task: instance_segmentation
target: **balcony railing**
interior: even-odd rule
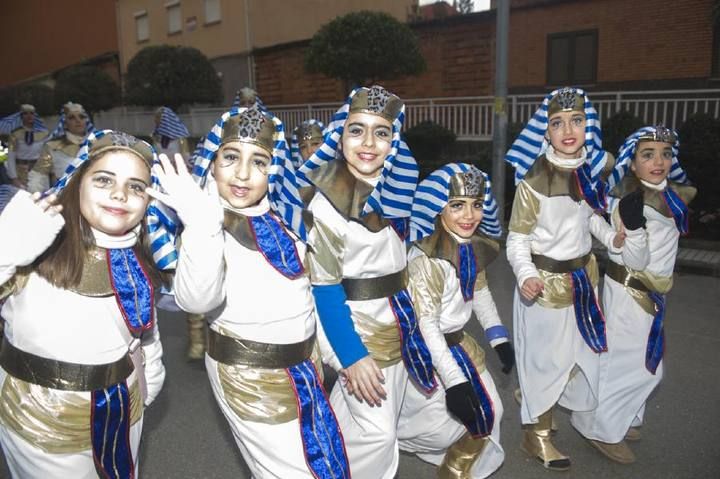
[[[645,124],[663,124],[672,128],[679,128],[688,117],[698,113],[705,113],[720,118],[720,89],[676,90],[636,92],[591,92],[592,100],[602,120],[606,120],[617,112],[625,110],[642,119]],[[487,141],[492,138],[493,124],[493,96],[463,97],[416,99],[406,100],[406,129],[428,120],[435,122],[455,132],[459,140]],[[153,120],[154,110],[118,108],[113,110],[96,114],[94,120],[96,127],[116,129],[139,135],[148,135],[154,128]],[[316,118],[327,124],[340,103],[322,103],[318,104],[284,105],[272,105],[268,108],[283,121],[288,132],[305,119]],[[224,108],[192,108],[188,113],[180,115],[193,136],[205,135],[223,112]],[[542,99],[542,95],[511,95],[507,100],[509,123],[524,123],[528,121]],[[54,125],[54,118],[48,118],[48,125]]]

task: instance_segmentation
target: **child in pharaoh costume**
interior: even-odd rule
[[[12,477],[133,478],[138,476],[138,451],[143,421],[143,408],[151,403],[161,389],[165,373],[153,301],[154,288],[160,278],[152,258],[147,234],[148,196],[154,152],[151,145],[123,133],[106,130],[91,134],[76,158],[48,196],[17,192],[0,216],[0,283],[9,296],[1,312],[7,324],[0,354],[0,439]]]
[[[605,321],[596,299],[598,269],[592,248],[591,234],[614,253],[620,253],[625,233],[614,231],[599,213],[605,208],[605,186],[600,177],[609,155],[601,149],[600,128],[597,114],[583,90],[565,87],[549,94],[511,147],[506,158],[516,169],[515,177],[517,185],[507,239],[507,256],[517,280],[513,306],[517,368],[522,395],[521,418],[525,428],[522,445],[524,451],[540,460],[546,468],[561,470],[570,468],[570,459],[555,448],[551,440],[552,409],[557,402],[573,411],[586,411],[596,407],[599,357],[607,350]],[[587,383],[589,389],[583,390],[578,384]]]
[[[28,190],[32,192],[44,192],[52,184],[63,175],[67,168],[77,156],[81,145],[92,130],[92,125],[86,112],[81,104],[69,102],[63,106],[58,123],[49,140],[44,144],[40,158],[28,175]]]
[[[324,139],[324,126],[322,122],[314,119],[310,119],[303,122],[294,129],[291,139],[290,145],[293,164],[297,169],[308,160],[320,147],[323,143]]]
[[[10,133],[8,158],[5,163],[8,175],[13,185],[19,188],[27,188],[28,173],[35,165],[40,156],[45,141],[50,134],[42,121],[37,117],[35,106],[28,104],[23,104],[20,108],[20,120],[15,129]]]
[[[323,144],[299,170],[299,175],[313,187],[308,189],[309,209],[322,224],[322,228],[316,226],[310,240],[312,251],[309,256],[314,292],[324,330],[336,357],[326,358],[342,375],[331,394],[331,402],[344,432],[354,478],[393,478],[398,467],[399,453],[396,428],[409,375],[424,390],[430,392],[436,387],[430,356],[416,321],[412,302],[407,291],[407,263],[406,240],[413,196],[417,179],[417,165],[399,138],[404,116],[404,104],[398,97],[379,86],[355,89],[335,115]]]
[[[504,452],[499,439],[503,407],[492,378],[485,367],[484,352],[463,328],[474,312],[484,329],[488,340],[499,356],[505,373],[509,373],[514,363],[514,353],[508,338],[509,334],[500,319],[487,283],[485,268],[498,255],[498,244],[487,236],[500,236],[501,228],[497,218],[497,208],[487,175],[475,167],[464,163],[451,163],[435,171],[420,183],[415,194],[411,219],[411,235],[415,243],[409,254],[410,291],[416,308],[420,328],[431,352],[434,366],[444,386],[428,396],[412,385],[408,386],[398,428],[401,449],[416,453],[423,459],[439,465],[438,478],[485,478],[503,463]]]
[[[180,157],[176,155],[174,165],[162,155],[163,172],[159,172],[161,184],[169,195],[158,194],[159,198],[176,210],[184,227],[174,283],[176,301],[186,311],[205,314],[210,323],[208,349],[205,362],[214,395],[231,428],[240,451],[255,478],[350,477],[342,436],[324,391],[318,369],[319,357],[315,350],[316,320],[310,281],[304,266],[307,233],[282,124],[279,120],[253,106],[232,110],[224,114],[207,136],[202,156],[196,162],[193,173],[201,188],[186,170]]]
[[[617,163],[609,180],[611,218],[614,225],[622,225],[627,232],[627,240],[621,254],[611,253],[606,273],[603,295],[603,305],[607,320],[608,353],[602,356],[598,406],[594,411],[572,414],[572,425],[609,459],[622,463],[634,463],[635,455],[624,440],[637,440],[641,436],[638,427],[642,424],[646,401],[663,376],[665,296],[672,286],[679,236],[688,232],[688,203],[695,197],[696,189],[688,184],[686,175],[678,161],[679,142],[676,132],[661,126],[640,128],[627,138],[620,150]]]

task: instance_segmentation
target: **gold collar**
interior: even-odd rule
[[[345,160],[337,159],[325,164],[308,173],[308,177],[318,191],[322,193],[339,213],[348,221],[355,221],[360,223],[373,233],[377,232],[390,225],[389,221],[374,212],[361,216],[364,207],[374,187],[352,175],[347,166]]]
[[[643,185],[634,174],[629,172],[622,180],[610,193],[611,197],[622,198],[627,194],[640,188],[643,192],[644,204],[652,208],[664,216],[670,218],[674,217],[662,195],[662,191],[654,190]],[[686,205],[690,203],[697,193],[697,189],[695,187],[672,182],[668,180],[667,187],[673,190],[681,199]]]
[[[438,219],[436,223],[435,231],[430,236],[426,237],[415,243],[429,258],[437,258],[445,260],[451,263],[454,267],[459,278],[460,276],[459,253],[459,243],[447,232]],[[471,238],[471,242],[476,261],[477,271],[478,273],[484,270],[499,254],[499,246],[498,242],[477,231]]]
[[[83,264],[83,270],[80,283],[77,285],[67,289],[81,295],[92,297],[104,297],[113,295],[114,293],[111,282],[109,266],[107,262],[107,250],[98,247],[94,247],[87,252]]]

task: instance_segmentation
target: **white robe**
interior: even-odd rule
[[[606,316],[609,351],[601,359],[598,407],[594,411],[573,414],[571,420],[574,427],[586,437],[608,443],[618,443],[623,439],[629,428],[642,425],[646,400],[661,381],[664,369],[662,360],[654,375],[645,368],[645,354],[648,337],[654,317],[646,312],[629,293],[625,286],[606,276],[603,293],[603,304]],[[622,254],[610,254],[610,260],[638,271],[647,271],[657,276],[672,277],[677,252],[679,233],[674,221],[646,205],[643,212],[646,219],[646,228],[627,233],[636,237],[635,241],[627,241]],[[612,220],[617,222],[617,217],[613,215]]]
[[[211,329],[252,341],[277,344],[297,343],[310,337],[315,331],[316,321],[309,277],[305,274],[293,280],[281,275],[263,256],[261,252],[248,249],[222,229],[216,233],[186,229],[183,234],[174,286],[176,301],[181,308],[189,312],[205,314]],[[237,444],[255,479],[313,477],[306,463],[298,418],[277,424],[241,419],[228,403],[218,372],[219,363],[206,354],[206,367],[214,395],[221,410],[228,421]],[[301,263],[305,255],[306,245],[298,239],[295,243]],[[264,201],[254,214],[263,214],[269,210],[268,202]]]
[[[398,425],[398,434],[401,450],[415,453],[422,459],[436,465],[441,463],[448,448],[467,432],[465,426],[448,412],[445,400],[445,389],[467,381],[445,341],[444,334],[462,329],[470,319],[473,310],[485,330],[502,324],[488,287],[475,290],[472,302],[464,300],[454,266],[447,261],[433,258],[429,260],[442,270],[444,287],[438,314],[426,317],[418,312],[422,309],[417,307],[419,325],[432,356],[433,364],[442,383],[429,397],[413,384],[408,386]],[[481,380],[493,404],[494,424],[488,442],[473,465],[470,478],[479,479],[487,477],[500,467],[504,459],[504,451],[500,442],[500,425],[503,413],[503,406],[490,372],[485,370],[480,373]],[[422,260],[426,255],[414,246],[409,255],[411,266],[414,259]],[[507,338],[497,338],[491,341],[491,345],[507,342]],[[410,279],[414,302],[418,304],[412,283],[416,279],[411,275]]]
[[[396,427],[408,380],[408,374],[402,361],[381,369],[385,379],[383,386],[388,396],[379,407],[372,407],[350,395],[340,381],[335,384],[330,399],[344,435],[353,478],[393,479],[398,466],[399,453]],[[334,207],[322,193],[316,193],[307,208],[339,238],[342,248],[342,276],[346,278],[372,278],[384,276],[403,270],[407,263],[405,243],[389,225],[375,234],[356,221],[347,221]],[[354,324],[361,324],[366,316],[384,325],[396,324],[396,320],[387,297],[364,301],[348,301]],[[337,369],[341,366],[336,358],[323,358]]]
[[[514,337],[519,382],[522,393],[521,418],[523,424],[536,423],[538,417],[547,411],[557,402],[572,410],[589,410],[596,406],[599,354],[593,352],[585,342],[577,328],[574,307],[552,308],[540,306],[536,301],[528,302],[520,294],[520,288],[526,279],[540,276],[531,258],[531,254],[540,254],[559,261],[581,257],[590,252],[592,245],[591,234],[610,250],[619,251],[613,248],[612,243],[615,231],[583,201],[575,201],[569,196],[546,196],[534,190],[523,180],[517,188],[526,188],[539,201],[539,211],[534,228],[528,235],[510,230],[507,240],[507,256],[518,281],[513,303]],[[578,383],[587,382],[588,388],[574,387]]]

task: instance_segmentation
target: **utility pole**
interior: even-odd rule
[[[252,44],[250,28],[250,15],[249,8],[250,10],[249,0],[244,1],[245,20],[246,42],[248,50],[247,57],[248,81],[248,87],[255,90],[254,79],[253,63],[252,52]]]
[[[504,158],[507,147],[507,126],[508,122],[507,101],[507,86],[508,42],[510,0],[496,0],[496,38],[495,61],[495,91],[494,110],[492,179],[494,192],[498,203],[498,217],[502,225],[505,218],[505,165]]]

